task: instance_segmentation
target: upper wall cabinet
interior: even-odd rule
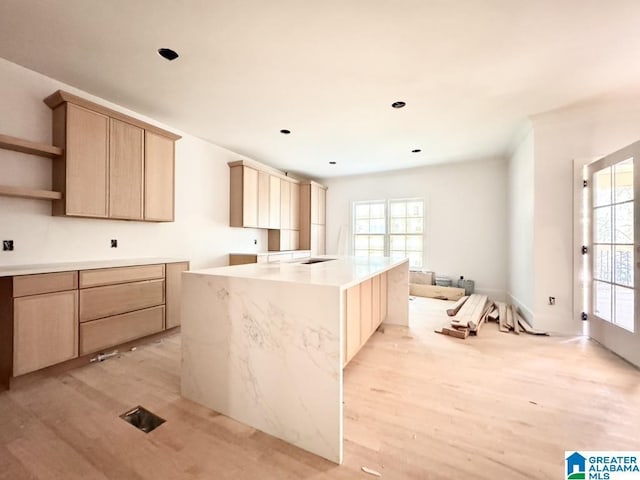
[[[53,189],[62,192],[62,199],[53,201],[53,215],[149,221],[174,221],[174,145],[180,136],[63,91],[59,91],[44,100],[53,111],[53,144],[64,149],[63,157],[53,165]]]
[[[317,183],[312,181],[308,181],[303,183],[300,187],[300,248],[311,250],[312,255],[326,254],[326,187]]]
[[[230,226],[238,227],[274,229],[297,229],[298,219],[299,185],[297,180],[291,179],[273,170],[261,169],[260,165],[243,161],[229,162],[230,172]]]

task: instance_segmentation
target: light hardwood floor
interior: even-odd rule
[[[179,397],[180,334],[176,334],[106,361],[56,375],[35,375],[20,382],[16,389],[0,394],[0,479],[236,479],[336,479],[375,478],[361,471],[362,465],[381,472],[384,479],[508,479],[563,478],[564,450],[640,450],[640,372],[593,342],[581,338],[517,336],[499,333],[495,324],[484,325],[479,336],[462,340],[433,334],[433,329],[446,319],[445,310],[452,302],[416,298],[411,305],[411,328],[387,327],[376,333],[345,370],[345,463],[339,467]],[[139,403],[168,421],[150,434],[141,433],[118,416]]]

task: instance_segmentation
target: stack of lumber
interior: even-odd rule
[[[473,295],[460,297],[454,305],[447,309],[447,314],[452,317],[451,323],[434,332],[463,339],[470,335],[477,335],[483,324],[489,321],[497,322],[500,332],[512,332],[516,334],[523,332],[534,335],[548,335],[548,333],[533,328],[524,318],[515,306],[500,302],[492,302],[486,295],[472,294]]]

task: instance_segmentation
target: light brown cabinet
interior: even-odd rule
[[[55,291],[64,288],[77,288],[77,272],[64,272],[59,274],[32,275],[14,278],[13,299],[13,362],[12,375],[16,376],[28,373],[78,356],[78,294],[77,290]]]
[[[166,287],[165,303],[166,301],[165,320],[165,330],[179,326],[181,323],[180,310],[181,312],[181,284],[182,272],[189,270],[189,262],[180,262],[166,265],[166,275],[165,279]]]
[[[175,142],[171,139],[153,132],[145,131],[145,150],[144,161],[145,165],[144,198],[144,219],[148,221],[165,221],[170,222],[174,221],[175,176],[175,155],[174,150]]]
[[[281,183],[285,183],[275,176],[271,175],[269,177],[269,229],[281,229],[281,211],[282,207],[281,202]]]
[[[164,278],[139,282],[127,283],[80,289],[80,322],[83,322],[153,306],[164,304]]]
[[[143,194],[144,170],[144,129],[115,119],[110,119],[109,150],[109,217],[116,219],[143,220],[144,199]]]
[[[188,262],[170,263],[36,274],[0,278],[0,389],[9,387],[9,377],[21,375],[84,355],[92,353],[180,325],[181,274],[190,267]]]
[[[326,253],[326,187],[312,181],[301,183],[300,190],[300,248],[310,249],[313,255],[321,255]]]
[[[387,306],[387,273],[384,272],[347,289],[344,293],[343,302],[344,327],[343,334],[344,341],[343,350],[344,366],[352,359],[386,318]]]
[[[268,241],[268,251],[294,250],[299,248],[300,206],[300,186],[298,181],[270,171],[262,170],[258,167],[243,161],[229,162],[230,172],[230,226],[235,227],[258,228],[269,228]]]
[[[269,228],[270,203],[270,176],[267,172],[258,171],[258,228]]]
[[[64,148],[64,153],[60,161],[54,162],[52,168],[52,188],[63,193],[62,198],[52,202],[52,210],[54,215],[97,217],[108,218],[108,196],[109,126],[109,117],[74,104],[64,104],[54,110],[53,139],[55,145]]]
[[[174,221],[174,143],[180,136],[68,93],[59,91],[44,100],[53,111],[53,145],[64,149],[60,160],[53,163],[52,174],[52,187],[63,194],[53,201],[52,211],[53,215],[152,221]]]

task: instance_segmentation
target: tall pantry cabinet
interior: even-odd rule
[[[313,181],[301,182],[300,189],[300,248],[311,250],[311,255],[322,255],[326,253],[326,187]]]

